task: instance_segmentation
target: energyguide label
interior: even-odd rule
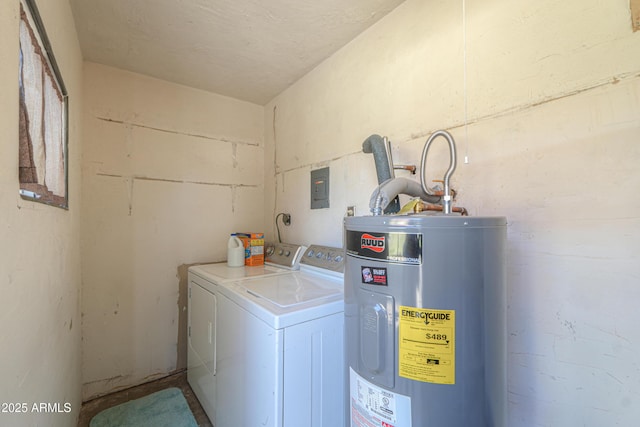
[[[400,306],[399,321],[399,376],[406,378],[424,382],[440,384],[455,384],[455,310],[445,310]]]

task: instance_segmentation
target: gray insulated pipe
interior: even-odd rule
[[[413,197],[417,197],[430,203],[439,203],[441,198],[437,196],[430,195],[424,192],[420,183],[415,181],[404,178],[392,178],[379,185],[374,191],[371,196],[369,205],[371,211],[374,216],[381,215],[383,210],[386,214],[386,208],[392,199],[397,199],[398,194],[405,194]]]
[[[377,176],[378,184],[381,184],[386,181],[395,177],[391,157],[390,148],[387,144],[386,140],[379,135],[375,134],[368,137],[363,143],[362,148],[364,153],[372,153],[373,155]],[[397,213],[400,209],[400,204],[399,199],[397,196],[388,202],[384,211],[385,214],[390,214]]]

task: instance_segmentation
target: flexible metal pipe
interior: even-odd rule
[[[450,153],[450,162],[449,167],[444,176],[444,184],[443,209],[445,214],[450,214],[451,210],[452,200],[450,188],[450,178],[456,167],[456,151],[455,142],[452,136],[445,130],[440,130],[433,133],[426,142],[423,150],[421,162],[421,186],[423,191],[427,194],[432,196],[436,194],[425,184],[425,174],[427,154],[431,144],[437,137],[442,136],[448,141]]]

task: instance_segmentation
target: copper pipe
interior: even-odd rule
[[[454,212],[458,212],[462,215],[460,216],[468,216],[468,212],[467,212],[466,208],[462,207],[452,207],[452,211]]]
[[[415,175],[417,167],[414,165],[395,165],[394,164],[393,169],[400,170],[405,170],[411,172],[411,174]]]
[[[424,211],[443,211],[443,205],[438,205],[422,202],[417,203],[414,208],[414,212],[418,213]],[[451,207],[452,212],[460,213],[462,217],[463,216],[468,216],[468,213],[465,207]]]
[[[440,196],[441,198],[444,194],[444,191],[438,190],[440,191],[435,191],[432,193],[436,196]],[[455,199],[456,193],[456,191],[452,189],[450,190],[452,198],[453,199]]]
[[[444,191],[440,190],[436,191],[432,191],[434,195],[442,197],[444,195]],[[455,200],[456,194],[457,194],[455,190],[452,187],[450,190],[452,201]],[[432,180],[432,182],[440,183],[444,184],[444,181],[442,180]]]

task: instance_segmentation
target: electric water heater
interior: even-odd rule
[[[506,219],[502,217],[478,217],[416,214],[400,216],[349,217],[345,219],[345,341],[346,379],[345,425],[355,427],[506,427]]]

